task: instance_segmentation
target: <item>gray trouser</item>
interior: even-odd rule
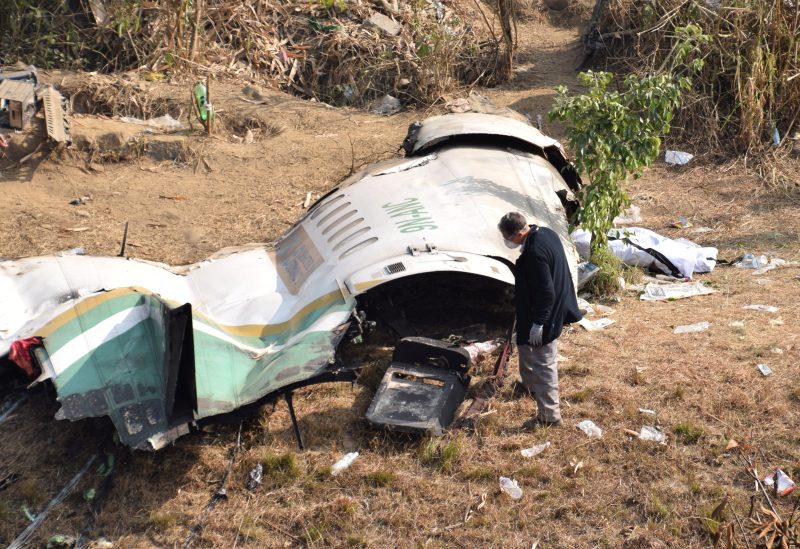
[[[518,345],[520,374],[523,384],[533,395],[538,407],[538,418],[543,421],[551,422],[560,420],[559,395],[557,363],[557,341],[555,340],[547,344],[539,347],[534,347],[530,345]]]

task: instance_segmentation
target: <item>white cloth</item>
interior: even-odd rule
[[[649,253],[632,245],[635,244],[642,248],[655,250],[668,259],[685,278],[692,278],[693,273],[711,272],[715,267],[718,250],[713,247],[703,247],[683,238],[675,240],[665,237],[645,228],[627,228],[623,229],[613,229],[608,232],[610,249],[624,264],[649,268],[668,274],[672,274],[669,268]],[[591,234],[583,229],[577,229],[572,234],[572,239],[581,258],[588,260],[590,250]]]

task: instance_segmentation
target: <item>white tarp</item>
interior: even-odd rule
[[[716,265],[717,249],[712,247],[702,247],[686,239],[671,239],[644,228],[626,228],[609,230],[609,246],[615,256],[627,265],[654,269],[666,274],[673,274],[668,266],[657,259],[656,255],[661,254],[677,269],[682,277],[692,278],[693,273],[711,272]],[[577,229],[571,235],[580,256],[586,260],[589,255],[591,233],[582,229]],[[655,255],[646,250],[655,250]]]

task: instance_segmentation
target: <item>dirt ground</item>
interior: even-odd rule
[[[28,524],[24,509],[36,514],[94,453],[114,455],[116,471],[105,481],[97,461],[65,502],[55,506],[35,536],[33,546],[44,546],[52,534],[84,535],[97,548],[102,537],[119,547],[182,546],[189,540],[197,547],[697,547],[708,546],[721,524],[734,523],[736,546],[746,546],[742,535],[767,516],[750,502],[756,493],[740,455],[752,456],[761,477],[777,467],[800,481],[800,304],[800,267],[790,264],[757,277],[747,270],[721,266],[699,278],[717,290],[713,295],[672,302],[646,303],[630,292],[612,306],[616,323],[599,333],[570,328],[560,342],[563,427],[525,434],[519,424],[536,411],[533,401],[505,387],[475,431],[433,442],[369,430],[362,418],[372,394],[368,387],[339,384],[305,389],[295,399],[308,450],[297,452],[285,404],[270,405],[244,424],[223,500],[206,510],[236,444],[238,425],[220,426],[181,438],[172,446],[151,455],[114,446],[105,421],[56,422],[54,397],[37,391],[0,428],[0,543],[10,543]],[[217,135],[184,137],[179,160],[159,162],[148,156],[118,162],[71,152],[34,156],[21,166],[0,162],[0,186],[4,195],[0,225],[0,256],[17,257],[48,254],[79,246],[96,255],[117,254],[125,221],[129,223],[128,256],[176,264],[195,262],[226,246],[273,241],[301,215],[307,193],[317,196],[361,165],[396,155],[409,123],[443,110],[408,111],[389,117],[326,106],[263,90],[264,104],[244,102],[243,83],[214,84],[221,119],[230,121]],[[789,262],[800,262],[800,193],[767,187],[738,162],[714,166],[698,161],[683,167],[655,166],[628,188],[645,226],[670,237],[685,237],[719,249],[719,258],[732,259],[746,252],[771,254]],[[483,93],[499,106],[510,106],[532,116],[545,115],[557,84],[573,85],[582,52],[578,36],[585,9],[571,17],[530,9],[522,15],[515,81]],[[658,424],[668,436],[665,445],[640,441],[625,431]],[[140,83],[150,93],[181,100],[186,83]],[[331,478],[329,466],[350,450],[362,454],[345,474]],[[525,495],[513,501],[497,488],[500,475],[517,478]],[[252,494],[244,487],[248,472],[257,461],[265,464],[264,484]],[[589,418],[603,429],[603,438],[590,440],[575,426]],[[697,334],[673,334],[674,326],[708,320],[710,329]],[[88,135],[107,122],[77,116],[74,129]],[[236,139],[253,116],[261,121],[250,145]],[[526,460],[518,451],[546,440],[552,444],[543,454]],[[798,495],[776,498],[776,510],[788,519]],[[102,76],[47,74],[56,83]],[[777,314],[742,309],[747,304],[775,305]],[[682,214],[695,226],[686,230],[670,226]],[[85,492],[92,487],[98,494],[95,514]],[[755,367],[765,362],[775,373],[764,378]],[[727,496],[730,506],[712,519],[712,512]],[[82,206],[68,203],[81,196],[92,197]],[[726,450],[731,438],[739,442],[741,450]],[[710,227],[710,232],[692,233],[693,227]],[[559,126],[545,128],[559,138]]]

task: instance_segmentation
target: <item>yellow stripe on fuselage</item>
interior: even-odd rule
[[[302,308],[289,319],[283,322],[271,324],[223,325],[218,323],[211,318],[193,309],[192,313],[231,336],[248,337],[260,337],[277,334],[287,330],[301,319],[320,308],[331,304],[343,298],[341,291],[337,290],[323,295],[309,303]],[[152,295],[151,291],[138,287],[113,289],[98,295],[88,297],[77,303],[70,309],[62,313],[49,322],[38,331],[36,335],[46,338],[69,322],[107,301],[114,298],[134,293]],[[172,303],[169,299],[164,302]]]

